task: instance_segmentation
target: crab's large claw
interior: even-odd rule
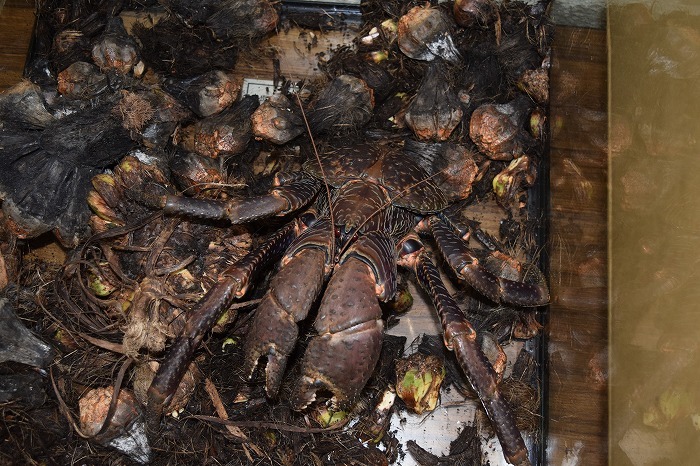
[[[394,244],[390,237],[383,233],[373,232],[360,238],[341,258],[324,295],[314,326],[318,334],[310,342],[304,356],[301,379],[292,394],[292,406],[300,411],[315,400],[318,390],[326,390],[332,394],[331,403],[335,409],[351,405],[355,400],[368,381],[380,356],[383,334],[383,324],[378,299],[387,300],[394,296],[396,289],[396,268],[394,256]]]
[[[499,262],[493,254],[485,260],[480,260],[468,246],[455,233],[450,226],[436,217],[432,217],[429,221],[431,232],[435,239],[441,253],[453,270],[470,285],[480,293],[495,302],[527,307],[543,306],[549,302],[549,292],[543,274],[534,266],[528,268],[527,273],[520,271],[516,273],[506,273],[504,267],[493,266],[493,262]]]
[[[271,281],[269,289],[259,305],[246,341],[244,365],[244,373],[251,376],[261,358],[266,358],[266,389],[268,396],[273,397],[277,395],[286,367],[288,358],[295,346],[298,335],[298,323],[306,318],[311,307],[322,289],[327,271],[330,246],[330,224],[326,221],[319,221],[300,235],[290,247],[283,261],[283,266]]]

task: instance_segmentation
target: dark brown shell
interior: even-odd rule
[[[448,203],[445,196],[433,181],[428,173],[411,159],[398,151],[389,151],[367,144],[358,144],[353,146],[340,148],[325,152],[320,158],[328,184],[336,188],[350,180],[360,178],[380,184],[389,191],[393,205],[423,214],[433,213],[444,209]],[[305,170],[313,176],[322,179],[321,171],[316,160],[313,158],[305,163]]]
[[[447,201],[443,193],[436,185],[425,170],[403,154],[399,152],[390,152],[381,159],[381,169],[382,177],[380,183],[389,190],[394,205],[423,214],[433,213],[444,209],[447,205]]]
[[[329,185],[337,188],[347,181],[354,178],[364,178],[368,169],[380,158],[381,152],[374,146],[365,143],[346,147],[335,148],[320,155],[320,159],[326,179]],[[317,178],[322,179],[323,177],[320,168],[316,159],[312,156],[304,165],[304,170],[308,173]]]

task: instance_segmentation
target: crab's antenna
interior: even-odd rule
[[[330,189],[320,157],[306,115],[300,98],[298,93],[295,94],[312,146],[321,174],[326,191],[329,209],[329,215],[331,232],[331,249],[330,253],[334,264],[335,240],[335,224]]]

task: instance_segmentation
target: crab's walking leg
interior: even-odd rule
[[[246,292],[251,279],[260,271],[279,259],[296,235],[297,224],[292,222],[279,231],[270,239],[227,269],[221,276],[218,281],[196,305],[189,313],[186,324],[178,338],[174,341],[168,350],[161,365],[148,390],[148,413],[153,421],[159,420],[163,410],[176,390],[205,333],[212,328],[222,313],[233,303],[234,299],[242,297]]]
[[[534,283],[512,280],[499,276],[486,269],[462,239],[455,234],[451,227],[436,217],[431,217],[428,221],[431,232],[441,253],[453,270],[472,287],[485,296],[497,303],[501,302],[514,305],[531,307],[545,305],[549,300],[549,291],[543,280]]]
[[[234,224],[240,224],[259,219],[285,215],[298,210],[310,203],[318,192],[320,185],[319,181],[311,177],[301,174],[292,175],[281,173],[275,177],[275,185],[268,194],[240,199],[225,200],[203,199],[172,195],[165,195],[160,201],[160,206],[166,214],[197,218],[219,220],[227,220]]]
[[[404,260],[404,264],[412,266],[420,284],[428,293],[436,309],[441,321],[445,346],[454,353],[461,367],[484,407],[493,425],[502,447],[506,459],[511,463],[517,465],[529,465],[527,450],[521,435],[515,424],[514,417],[498,389],[496,373],[478,344],[476,332],[444,285],[437,269],[427,253],[423,250],[419,250]]]
[[[484,246],[491,251],[496,251],[503,248],[498,240],[488,233],[480,228],[479,227],[479,222],[466,219],[457,219],[452,215],[443,213],[436,214],[441,221],[449,225],[457,235],[465,239],[469,237],[474,237]]]

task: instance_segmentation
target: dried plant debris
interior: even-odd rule
[[[48,344],[40,339],[35,335],[19,320],[7,299],[0,299],[0,362],[12,361],[40,368],[47,367],[55,355],[53,348]]]
[[[538,287],[545,281],[540,272],[524,263],[537,255],[527,189],[536,183],[546,144],[550,26],[546,18],[547,1],[534,4],[472,0],[449,2],[365,1],[360,31],[347,29],[348,41],[320,57],[318,77],[297,84],[285,80],[276,69],[279,88],[266,102],[241,94],[238,56],[271,56],[267,40],[282,23],[283,5],[265,0],[225,1],[160,0],[46,0],[38,3],[35,44],[24,81],[0,96],[0,268],[0,308],[15,310],[3,322],[5,359],[0,364],[0,401],[4,417],[0,455],[14,462],[66,463],[88,456],[97,463],[204,464],[393,464],[402,453],[388,422],[412,398],[417,411],[435,409],[441,388],[475,396],[457,362],[440,337],[425,337],[417,349],[423,362],[401,369],[404,339],[385,336],[377,365],[354,403],[333,410],[323,389],[314,407],[302,413],[292,401],[304,368],[303,355],[313,339],[312,316],[302,325],[276,400],[266,395],[263,370],[248,379],[241,365],[257,306],[278,268],[272,262],[248,283],[248,293],[213,317],[204,332],[193,332],[201,299],[240,271],[233,266],[252,251],[269,252],[291,218],[283,215],[245,225],[162,214],[161,208],[181,193],[196,202],[190,212],[202,216],[197,203],[214,199],[225,217],[235,203],[297,204],[322,177],[336,190],[349,176],[359,183],[385,169],[380,187],[392,197],[385,202],[407,211],[393,219],[401,232],[416,216],[434,212],[474,249],[474,258],[492,275]],[[521,429],[534,430],[539,400],[536,364],[529,355],[520,356],[510,377],[502,375],[505,364],[500,346],[508,340],[534,338],[542,328],[534,311],[492,302],[470,290],[457,297],[476,329],[479,345],[498,374],[497,384]],[[181,353],[183,364],[160,418],[147,410],[153,380],[172,360],[164,355],[177,339],[192,338]],[[412,443],[404,448],[421,464],[478,464],[479,444],[475,428],[466,427],[447,456],[439,459]],[[55,265],[23,256],[33,238],[51,231],[66,249],[66,263]],[[402,276],[398,292],[377,313],[404,313],[413,303]],[[311,212],[328,212],[328,198],[319,194],[293,226],[301,230],[311,226]],[[498,239],[481,229],[475,210],[503,217]],[[291,182],[297,187],[288,192],[279,185]],[[315,157],[322,155],[323,175]]]
[[[129,457],[132,461],[142,464],[148,464],[151,458],[151,451],[146,434],[146,427],[141,414],[141,410],[133,394],[126,390],[120,390],[116,396],[114,387],[92,389],[79,400],[80,428],[84,435],[94,439],[97,443],[115,449]],[[112,402],[116,397],[116,403]]]
[[[478,466],[482,465],[479,436],[476,427],[466,426],[455,440],[451,442],[449,454],[445,456],[439,457],[427,451],[416,442],[412,441],[407,442],[408,451],[417,463],[422,466]]]
[[[217,0],[194,1],[190,0],[166,0],[162,2],[166,7],[170,11],[188,27],[205,26],[210,29],[217,39],[237,39],[242,40],[263,36],[275,28],[278,21],[278,15],[271,2],[267,0],[248,0],[240,1],[226,0],[222,1]]]
[[[0,404],[5,403],[15,403],[23,407],[31,409],[41,407],[47,400],[46,384],[41,375],[35,372],[23,372],[16,374],[8,374],[0,375]]]
[[[115,163],[135,145],[119,120],[112,115],[112,106],[107,104],[61,117],[47,118],[36,127],[36,116],[25,118],[21,112],[6,119],[0,131],[0,195],[3,199],[3,209],[13,223],[15,233],[22,238],[32,237],[52,229],[66,246],[75,246],[84,235],[88,211],[84,202],[89,186],[89,179],[103,169]],[[46,115],[48,111],[42,100],[36,97],[38,90],[30,86],[20,85],[4,95],[0,105],[8,109],[2,113],[11,114],[13,93],[29,94],[37,115]],[[35,126],[31,131],[22,130],[28,125]]]
[[[238,48],[223,47],[212,35],[211,31],[204,27],[187,28],[173,17],[160,20],[150,28],[138,23],[134,26],[133,33],[141,45],[141,56],[145,63],[156,72],[183,78],[199,76],[214,69],[227,70],[234,68],[238,57]]]
[[[29,77],[35,79],[43,84],[47,84],[61,71],[76,61],[90,62],[92,53],[92,43],[104,32],[107,25],[120,11],[122,4],[103,0],[95,2],[90,2],[66,0],[47,0],[40,3],[37,13],[38,20],[34,48],[34,56],[27,66]]]
[[[278,20],[278,14],[272,3],[265,0],[225,1],[214,1],[200,2],[188,0],[172,0],[162,2],[170,15],[150,26],[138,22],[132,32],[141,44],[141,53],[145,62],[156,71],[184,78],[198,76],[214,70],[229,70],[234,68],[240,50],[247,50],[251,44],[276,28]]]

